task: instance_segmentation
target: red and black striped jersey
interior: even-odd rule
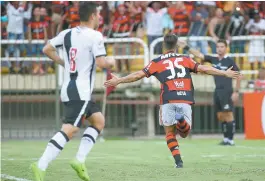
[[[150,77],[152,75],[156,77],[160,81],[161,85],[160,104],[175,103],[183,103],[194,104],[194,90],[192,81],[191,72],[197,73],[197,69],[199,64],[197,63],[189,57],[184,55],[177,54],[173,52],[168,53],[164,54],[157,58],[151,61],[143,70],[146,75],[146,77]]]

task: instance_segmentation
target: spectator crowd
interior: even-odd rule
[[[192,47],[197,48],[204,54],[210,53],[216,53],[216,47],[215,43],[220,39],[226,39],[230,45],[230,53],[245,53],[247,42],[243,40],[237,41],[231,41],[231,37],[245,35],[265,35],[265,2],[259,1],[190,1],[154,1],[150,2],[144,1],[104,1],[102,2],[95,2],[100,4],[101,12],[100,25],[98,29],[105,37],[116,38],[136,37],[141,38],[147,37],[148,46],[153,41],[168,32],[172,32],[179,36],[191,37],[202,36],[211,36],[214,41],[191,41],[189,42]],[[64,29],[79,26],[79,16],[78,12],[79,6],[79,1],[11,1],[1,1],[1,39],[19,40],[28,39],[30,44],[4,45],[1,49],[5,57],[42,56],[42,49],[44,45],[40,44],[32,44],[31,40],[36,39],[46,41],[55,36]],[[43,74],[47,72],[53,72],[55,66],[51,63],[37,62],[2,62],[2,66],[8,66],[10,73],[24,73]],[[264,53],[264,40],[250,40],[248,47],[249,53],[258,55],[249,57],[249,61],[253,70],[255,61],[259,62],[257,68],[261,68],[264,57],[258,54]],[[119,55],[126,55],[131,54],[132,49],[137,49],[137,46],[126,44],[115,44],[113,53]],[[119,68],[121,72],[122,67],[121,63],[124,62],[127,71],[130,71],[129,60],[124,61],[120,61]],[[161,43],[155,47],[155,53],[162,53]],[[243,69],[243,57],[241,56],[240,65]]]

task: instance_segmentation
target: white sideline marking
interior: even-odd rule
[[[238,147],[239,148],[243,148],[255,150],[265,150],[265,148],[261,147],[252,147],[246,146],[236,145],[235,148]]]
[[[20,178],[12,176],[5,174],[1,174],[1,178],[10,179],[8,180],[22,181],[32,181],[24,178]]]
[[[263,153],[262,155],[254,154],[242,155],[244,154],[240,155],[242,154],[230,155],[221,155],[215,154],[217,155],[201,155],[201,157],[208,158],[214,158],[229,157],[234,156],[236,158],[246,158],[251,157],[249,158],[258,157],[265,157],[265,156]]]
[[[216,158],[225,157],[225,155],[220,155],[215,154],[211,155],[201,155],[201,157],[206,158]]]

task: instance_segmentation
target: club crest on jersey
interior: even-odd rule
[[[184,84],[185,86],[184,81],[174,81],[174,83],[177,89],[178,88],[184,88]]]

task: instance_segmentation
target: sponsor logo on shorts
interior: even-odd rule
[[[177,95],[180,96],[186,96],[186,91],[177,91]]]

